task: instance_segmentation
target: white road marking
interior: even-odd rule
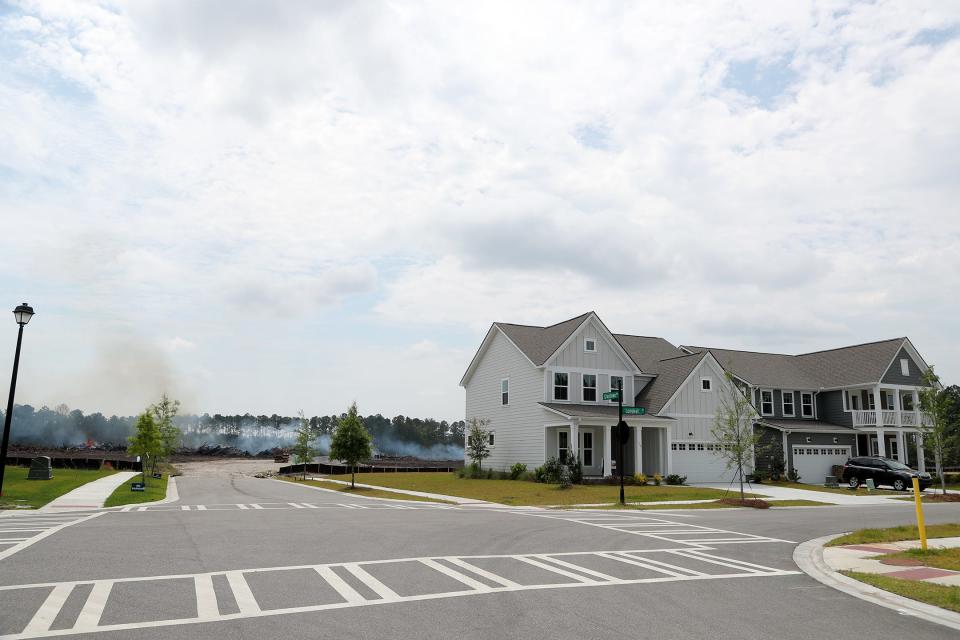
[[[505,587],[516,587],[520,586],[519,584],[476,566],[458,558],[444,558],[449,562],[498,584]]]
[[[248,616],[255,615],[261,611],[260,607],[254,596],[241,571],[230,571],[225,574],[233,594],[241,615]]]
[[[69,526],[87,521],[103,515],[108,512],[103,511],[73,519],[63,520],[50,521],[55,525],[42,530],[39,534],[16,543],[15,545],[0,551],[0,561],[14,554],[27,548]],[[29,516],[23,516],[22,519],[31,522],[35,521]]]
[[[421,559],[421,563],[451,578],[458,581],[474,590],[483,591],[490,591],[489,586],[466,575],[450,568],[432,559]]]
[[[219,617],[219,610],[211,574],[201,574],[194,577],[197,605],[198,618],[213,619]]]
[[[322,566],[315,569],[323,579],[333,587],[344,600],[350,603],[358,603],[366,601],[364,597],[338,575],[328,566]]]
[[[679,571],[684,573],[687,575],[699,576],[700,577],[709,575],[709,574],[684,567],[676,566],[644,556],[642,561],[650,565],[654,568],[658,566],[671,571]],[[624,552],[622,555],[635,559],[638,559],[636,557],[629,553]]]
[[[64,584],[55,586],[25,629],[23,633],[42,633],[48,631],[54,621],[74,588],[74,585]]]
[[[684,574],[652,565],[633,557],[628,557],[623,554],[610,552],[612,553],[601,553],[597,555],[613,560],[651,570],[663,574],[678,578],[686,577],[689,574]]]
[[[84,604],[73,628],[74,631],[79,632],[91,631],[97,628],[114,583],[109,581],[97,581],[94,585]]]
[[[246,510],[248,509],[247,505],[243,504],[237,504],[238,509],[242,510]]]
[[[618,578],[578,565],[547,555],[538,555],[537,558],[542,561],[546,561],[552,564],[556,564],[586,574],[602,581],[614,581],[619,580]]]
[[[383,601],[397,601],[401,597],[395,592],[355,563],[345,564],[344,568],[352,574],[378,595]]]
[[[518,556],[517,559],[528,564],[541,568],[578,581],[582,583],[596,583],[597,581],[579,574],[574,573],[546,563],[537,559],[528,557]]]
[[[292,506],[295,509],[302,509],[307,508],[302,505],[294,502],[289,502],[288,504]]]

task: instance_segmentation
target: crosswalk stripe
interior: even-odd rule
[[[194,579],[197,602],[197,614],[199,618],[217,618],[220,614],[211,574],[198,574]]]
[[[686,577],[687,574],[683,574],[663,567],[654,566],[632,556],[628,556],[618,553],[600,553],[599,555],[609,559],[636,566],[657,572],[674,577]]]
[[[364,597],[338,575],[328,566],[321,566],[316,568],[319,575],[331,585],[346,602],[357,603],[367,601]]]
[[[620,579],[576,564],[571,563],[549,555],[538,555],[537,558],[552,563],[592,576],[595,578],[605,581],[616,581]]]
[[[703,576],[707,576],[707,573],[684,567],[670,564],[657,560],[651,558],[645,555],[642,559],[642,561],[652,565],[664,567],[666,569],[672,571],[678,571],[683,572],[688,575]],[[624,553],[625,556],[636,559],[638,557],[630,553]]]
[[[230,571],[225,573],[229,585],[233,593],[236,602],[241,614],[249,615],[257,613],[261,611],[260,607],[243,575],[243,571]]]
[[[84,604],[73,628],[76,630],[92,630],[98,626],[105,606],[113,586],[113,582],[95,582],[93,587]]]
[[[74,587],[72,584],[61,584],[54,587],[28,625],[24,629],[22,633],[40,633],[48,631],[54,621],[68,598]]]
[[[460,572],[454,570],[440,563],[433,559],[420,559],[421,563],[477,591],[490,591],[489,586],[470,577]]]
[[[344,564],[343,567],[352,574],[384,600],[396,600],[401,599],[399,595],[365,570],[356,563]]]
[[[476,566],[458,558],[446,558],[447,561],[498,584],[502,586],[511,588],[520,586],[519,584]]]
[[[517,556],[516,559],[520,561],[573,579],[583,583],[596,583],[596,580],[577,574],[571,572],[552,565],[547,564],[534,558],[523,556]]]
[[[302,505],[297,503],[291,502],[287,503],[292,506],[295,509],[302,509],[307,508]]]

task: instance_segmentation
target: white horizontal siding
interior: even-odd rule
[[[544,423],[557,422],[560,418],[539,405],[544,393],[543,371],[535,368],[498,330],[466,386],[466,418],[486,418],[490,420],[489,429],[495,431],[495,444],[488,459],[484,461],[484,467],[505,470],[518,461],[526,464],[531,469],[544,463]],[[500,385],[502,378],[510,378],[509,406],[501,406]]]

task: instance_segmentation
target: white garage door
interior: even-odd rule
[[[700,442],[673,442],[671,446],[672,468],[671,472],[683,476],[687,476],[687,483],[728,483],[734,478],[736,473],[734,469],[728,469],[726,460],[718,453],[716,448],[720,446],[712,443]],[[746,468],[744,473],[751,473],[753,468]]]
[[[794,467],[800,475],[800,483],[822,484],[826,476],[831,475],[831,466],[844,464],[851,455],[851,446],[827,446],[793,445],[793,463]]]

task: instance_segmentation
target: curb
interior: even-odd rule
[[[827,564],[823,557],[823,545],[843,534],[836,534],[808,540],[796,547],[793,556],[794,563],[805,573],[819,582],[847,594],[886,608],[891,609],[902,615],[910,615],[960,631],[960,614],[891,593],[850,578],[835,571]]]
[[[447,507],[461,506],[461,505],[450,503],[419,501],[377,497],[360,495],[346,495],[341,492],[330,489],[304,484],[296,484],[275,478],[264,478],[290,486],[295,486],[338,495],[342,497],[359,498],[369,500],[383,501],[407,504],[421,502],[427,504],[432,504]]]

